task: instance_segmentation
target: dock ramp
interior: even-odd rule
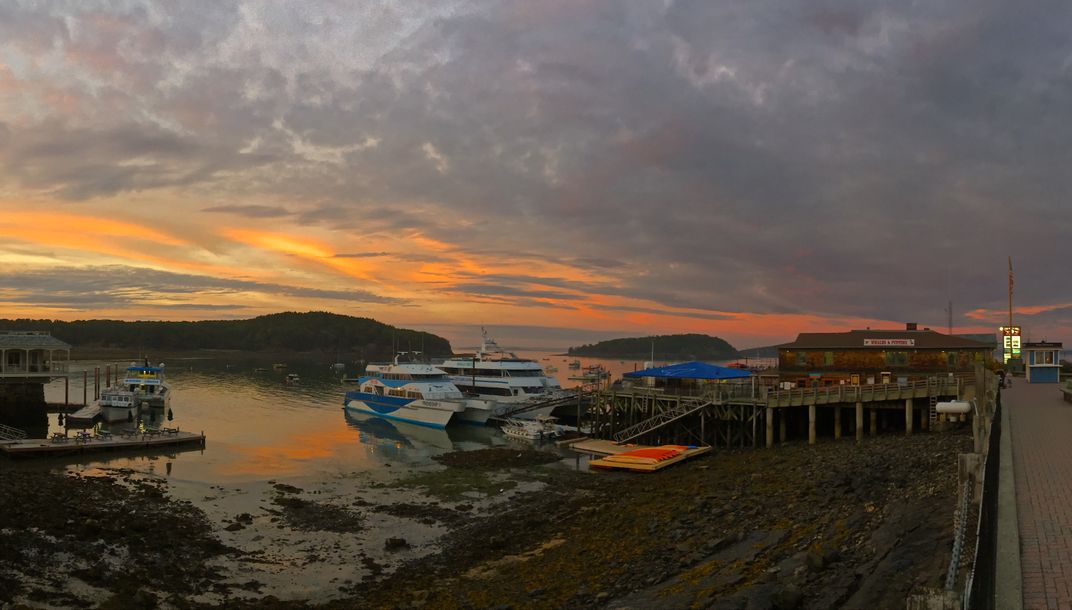
[[[0,440],[15,441],[26,439],[28,435],[26,432],[18,428],[0,424]]]
[[[619,431],[613,435],[616,442],[623,443],[634,439],[654,430],[662,427],[694,413],[712,404],[710,401],[702,400],[684,402],[636,424]]]

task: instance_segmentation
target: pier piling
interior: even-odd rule
[[[906,435],[911,435],[913,432],[913,423],[914,418],[913,407],[913,399],[907,398],[905,401],[905,425]]]
[[[772,448],[774,444],[774,409],[768,406],[766,409],[766,448]]]
[[[840,440],[842,436],[842,420],[841,422],[842,411],[841,406],[834,406],[834,432],[835,440]]]
[[[809,445],[814,445],[816,442],[816,405],[812,404],[808,406],[808,441]]]
[[[855,417],[856,439],[856,443],[861,443],[863,439],[863,404],[861,401],[857,401],[855,405]]]

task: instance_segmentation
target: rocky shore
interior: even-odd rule
[[[47,607],[92,607],[105,591],[103,607],[211,607],[192,601],[197,593],[213,590],[229,607],[252,608],[677,608],[902,608],[911,590],[942,585],[949,560],[956,489],[956,454],[970,449],[971,437],[963,432],[870,438],[859,447],[850,441],[790,445],[772,450],[724,451],[650,475],[575,472],[552,464],[558,456],[530,449],[489,449],[443,455],[437,476],[398,481],[390,485],[418,486],[425,500],[392,502],[353,501],[344,508],[324,505],[298,488],[276,485],[267,515],[239,515],[228,527],[236,529],[268,516],[276,526],[358,535],[366,518],[379,513],[441,526],[445,533],[421,555],[397,569],[371,569],[364,581],[342,584],[333,599],[322,604],[257,596],[257,582],[243,588],[225,583],[210,559],[224,557],[238,565],[256,558],[220,542],[220,532],[194,504],[168,498],[166,485],[131,477],[90,478],[16,469],[0,471],[0,601]],[[387,553],[416,544],[401,535],[386,538]],[[522,489],[505,502],[473,501],[511,488]],[[84,583],[82,594],[59,582],[72,576]]]

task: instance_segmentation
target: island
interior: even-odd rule
[[[152,351],[237,350],[248,352],[293,352],[358,357],[363,360],[391,358],[395,351],[421,351],[429,357],[444,357],[452,354],[449,340],[430,333],[395,327],[372,319],[324,312],[284,312],[247,319],[191,321],[147,321],[91,320],[66,321],[42,319],[0,319],[0,331],[29,330],[49,331],[51,335],[78,348],[81,355],[112,349],[137,352]]]
[[[739,355],[737,350],[723,339],[703,334],[692,333],[688,334],[663,335],[615,339],[569,348],[568,355],[575,356],[637,360],[651,360],[654,344],[654,355],[656,360],[698,360],[711,361],[736,359]]]

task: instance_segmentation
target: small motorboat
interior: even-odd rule
[[[562,427],[556,424],[557,417],[542,415],[534,419],[527,419],[509,418],[505,420],[505,424],[501,428],[504,434],[511,437],[532,441],[538,441],[549,440],[561,436],[564,431]]]
[[[289,373],[286,375],[285,382],[288,383],[297,383],[300,379],[298,373]]]

